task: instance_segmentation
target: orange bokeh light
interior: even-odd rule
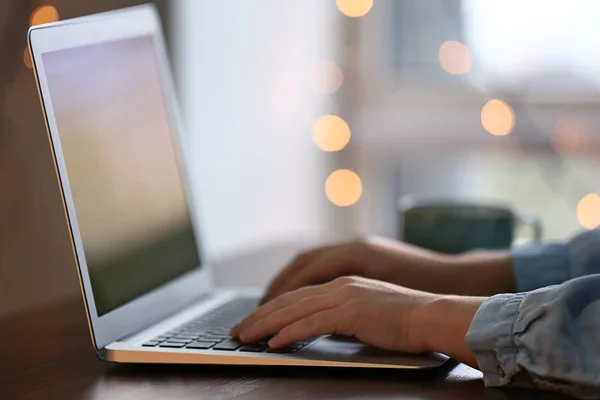
[[[471,67],[471,55],[466,45],[456,41],[446,41],[439,47],[438,56],[439,62],[442,68],[447,72],[454,75],[460,75],[468,73]]]
[[[342,70],[336,63],[329,61],[317,61],[312,64],[308,73],[308,82],[312,89],[321,94],[329,94],[333,93],[339,89],[343,83],[344,77]]]
[[[591,230],[596,228],[600,226],[600,196],[595,193],[590,193],[582,198],[578,203],[577,208],[577,217],[580,224],[585,228]]]
[[[361,17],[365,15],[372,9],[373,5],[373,0],[336,0],[336,4],[338,9],[345,15],[349,17]]]
[[[58,10],[53,6],[49,5],[45,5],[39,7],[35,10],[33,12],[30,19],[30,26],[34,26],[58,21],[59,19],[59,15]]]
[[[325,189],[327,198],[336,206],[345,207],[353,205],[359,200],[362,194],[362,183],[359,176],[353,171],[346,169],[340,169],[333,172],[326,180]]]
[[[481,122],[484,129],[491,134],[495,136],[504,136],[510,134],[514,128],[515,120],[514,112],[508,103],[494,98],[485,104],[481,111]]]
[[[322,150],[328,152],[334,152],[342,150],[347,145],[350,140],[351,134],[350,128],[346,121],[340,117],[335,115],[324,115],[317,120],[312,129],[312,135],[314,143]]]

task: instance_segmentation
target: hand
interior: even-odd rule
[[[342,276],[356,275],[388,282],[419,290],[435,293],[474,295],[489,295],[513,290],[513,281],[511,265],[506,254],[485,253],[454,256],[440,254],[397,241],[380,238],[373,238],[368,240],[356,241],[323,247],[305,252],[296,257],[270,284],[262,301],[267,302],[285,293],[305,286],[325,283]]]
[[[245,343],[251,343],[275,334],[269,341],[270,347],[279,348],[320,335],[333,334],[355,337],[363,342],[383,349],[415,353],[430,351],[439,351],[474,365],[474,357],[466,347],[464,338],[475,312],[483,300],[476,299],[452,298],[410,289],[384,282],[357,277],[343,277],[326,284],[302,288],[281,296],[260,308],[231,330],[231,335]]]
[[[444,256],[396,241],[377,237],[366,240],[360,240],[327,246],[307,251],[297,256],[270,284],[263,299],[264,303],[282,294],[305,286],[325,283],[339,277],[355,275],[385,281],[419,289],[425,282],[420,283],[421,277],[430,276],[437,269],[441,269],[446,260]]]

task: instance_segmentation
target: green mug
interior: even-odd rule
[[[399,218],[398,235],[400,239],[408,243],[442,253],[456,254],[478,249],[493,250],[509,249],[515,242],[517,229],[528,224],[532,229],[532,242],[540,242],[542,237],[542,227],[539,218],[535,215],[512,212],[511,207],[460,200],[438,199],[420,199],[413,197],[406,197],[399,200]]]

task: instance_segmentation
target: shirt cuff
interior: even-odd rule
[[[484,375],[484,382],[486,386],[493,387],[506,386],[519,374],[520,369],[516,362],[518,349],[514,341],[514,326],[519,308],[526,295],[524,292],[517,294],[503,294],[490,297],[480,306],[474,317],[466,337],[466,344],[475,355],[480,369]]]
[[[562,283],[570,279],[569,256],[567,245],[563,244],[549,244],[516,248],[511,251],[511,256],[512,260],[515,283],[518,292],[522,292],[531,291],[543,287]]]

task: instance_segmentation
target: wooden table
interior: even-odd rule
[[[489,400],[520,399],[561,399],[558,395],[518,389],[484,389],[480,372],[461,364],[454,364],[434,372],[419,372],[336,370],[325,370],[290,368],[254,368],[198,366],[132,365],[112,364],[98,360],[93,352],[82,304],[77,299],[6,319],[0,321],[0,399],[87,399],[136,400],[169,398],[184,399],[346,399],[454,399],[458,400],[481,399]],[[289,255],[284,251],[273,253],[273,267]],[[249,267],[246,263],[238,265],[231,263],[221,269]]]

